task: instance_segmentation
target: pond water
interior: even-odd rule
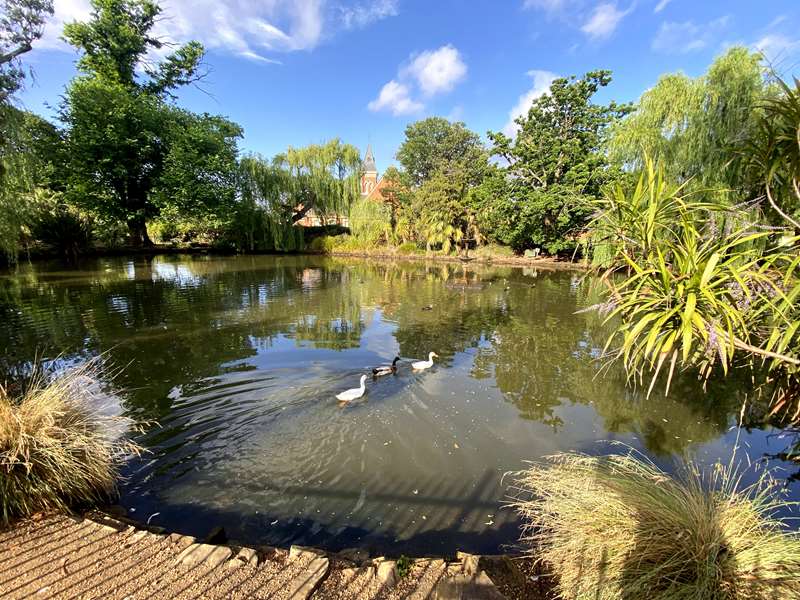
[[[736,429],[741,400],[733,383],[711,385],[705,395],[691,378],[678,378],[669,397],[655,393],[650,399],[625,385],[624,376],[614,368],[597,375],[606,334],[596,314],[575,312],[595,302],[596,285],[571,272],[422,262],[374,262],[313,257],[160,256],[92,259],[72,268],[46,262],[23,266],[0,277],[0,346],[3,370],[10,372],[38,356],[50,361],[79,362],[95,355],[120,373],[106,386],[124,413],[149,424],[138,439],[150,452],[127,466],[120,499],[139,519],[201,537],[220,524],[231,539],[250,544],[305,544],[337,549],[358,546],[389,555],[450,553],[458,549],[489,554],[511,547],[519,535],[514,514],[505,506],[513,479],[504,475],[546,455],[565,450],[603,453],[614,440],[627,443],[667,467],[670,457],[690,451],[703,462],[729,458],[737,435],[741,436],[740,458],[757,460],[783,452],[791,440],[779,429]],[[357,385],[361,374],[397,355],[403,359],[396,375],[368,381],[364,399],[339,407],[334,394]],[[441,355],[431,370],[412,373],[408,361],[426,357],[430,350]],[[783,464],[791,496],[800,498],[790,465]]]

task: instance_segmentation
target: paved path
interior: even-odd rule
[[[324,598],[392,600],[402,598],[445,600],[468,598],[503,599],[486,574],[477,570],[477,557],[463,556],[461,562],[447,563],[442,560],[419,560],[414,562],[408,575],[399,579],[394,561],[346,559],[295,546],[289,551],[267,548],[256,549],[202,544],[187,536],[158,534],[138,529],[112,519],[98,521],[60,516],[52,516],[36,521],[26,521],[7,531],[0,532],[0,598],[117,599],[124,600],[248,598],[279,600],[300,600]]]

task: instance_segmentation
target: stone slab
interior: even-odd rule
[[[330,566],[329,558],[318,556],[311,561],[307,567],[288,584],[288,596],[289,600],[307,600],[314,593],[328,573]]]
[[[196,538],[192,536],[187,536],[176,533],[173,533],[166,537],[168,542],[177,546],[182,550],[196,543]]]
[[[465,575],[459,575],[442,579],[435,587],[433,595],[433,600],[505,600],[505,596],[499,592],[485,572],[481,572],[478,576],[473,577]]]
[[[185,548],[177,558],[176,563],[190,568],[195,567],[201,564],[208,567],[216,567],[230,559],[232,555],[232,551],[230,547],[212,545],[199,543],[195,543]]]
[[[314,548],[297,545],[291,545],[289,553],[289,558],[293,560],[300,558],[308,558],[324,556],[324,552],[318,549]]]
[[[399,579],[396,566],[396,561],[390,561],[389,560],[378,563],[377,568],[377,577],[378,579],[384,587],[394,587]]]

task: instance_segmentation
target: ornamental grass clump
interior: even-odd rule
[[[548,457],[546,464],[533,466],[519,475],[520,499],[513,503],[524,523],[522,540],[534,556],[553,569],[561,598],[579,600],[676,600],[680,599],[719,600],[800,599],[800,540],[775,513],[788,506],[766,471],[752,486],[742,486],[741,474],[731,467],[718,464],[705,476],[694,463],[687,463],[676,476],[668,475],[646,459],[632,453],[597,457],[568,453]]]
[[[37,368],[23,392],[13,395],[8,388],[0,386],[0,526],[40,511],[67,509],[77,505],[88,505],[108,500],[114,492],[118,469],[126,457],[141,450],[138,446],[121,435],[128,424],[124,418],[102,414],[96,363],[91,362],[85,366],[67,371],[48,379],[41,369]]]

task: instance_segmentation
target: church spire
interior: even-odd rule
[[[373,172],[377,173],[377,168],[375,162],[373,152],[370,144],[368,145],[366,153],[362,166],[363,171],[371,173]]]

